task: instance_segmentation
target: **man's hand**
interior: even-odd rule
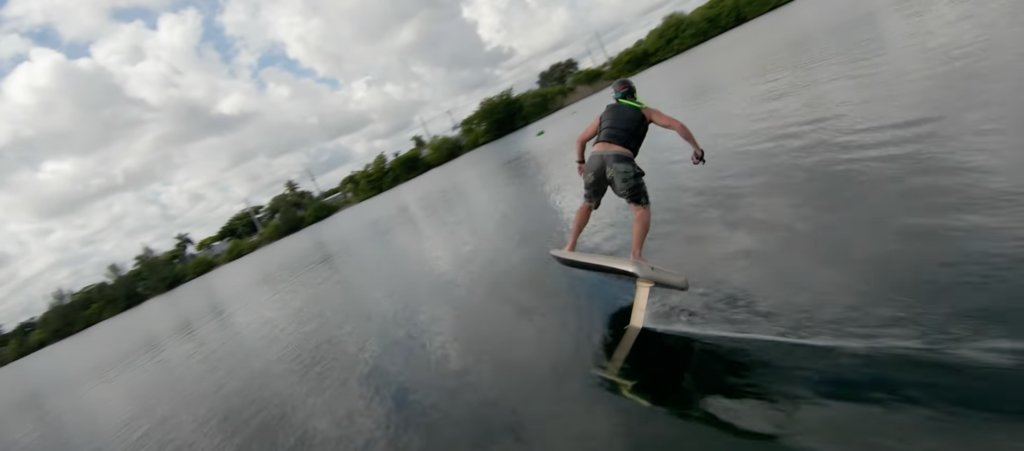
[[[584,171],[584,164],[577,163],[577,169],[579,176],[581,176],[582,178]]]
[[[691,160],[694,165],[702,164],[706,164],[704,157],[704,153],[703,149],[695,149],[691,156]]]
[[[598,117],[583,131],[577,139],[575,153],[576,161],[584,161],[585,148],[587,143],[588,142],[596,137],[600,118]],[[582,165],[581,163],[578,171],[582,177]]]
[[[664,128],[673,130],[695,149],[692,159],[695,165],[699,162],[703,162],[703,152],[690,130],[681,122],[653,108],[645,108],[645,113],[654,124]]]

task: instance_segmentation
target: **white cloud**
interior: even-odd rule
[[[241,60],[252,62],[255,54],[278,51],[324,77],[355,81],[366,78],[383,83],[379,88],[395,97],[429,102],[481,88],[494,79],[500,63],[511,55],[501,48],[486,48],[473,25],[463,19],[459,0],[393,0],[374,2],[348,0],[334,1],[292,0],[227,0],[219,19],[227,35],[236,39],[241,49]]]
[[[306,167],[312,169],[325,189],[375,154],[409,148],[409,136],[420,132],[418,119],[454,108],[457,118],[469,113],[478,100],[513,83],[530,84],[541,69],[566,56],[578,56],[586,44],[597,50],[592,31],[601,31],[612,53],[648,30],[670,6],[666,0],[635,0],[626,11],[610,0],[598,0],[585,4],[571,0],[383,0],[375,2],[344,0],[224,0],[214,7],[202,1],[191,7],[179,0],[9,0],[0,11],[0,68],[0,233],[0,323],[9,323],[40,312],[55,287],[75,289],[100,279],[107,263],[128,263],[143,243],[166,249],[177,232],[191,232],[196,240],[212,233],[242,206],[243,198],[262,203],[289,178],[303,178]],[[157,20],[126,23],[115,20],[115,12],[128,8]],[[46,42],[34,32],[53,30],[64,42]],[[67,42],[80,45],[75,57],[63,52]]]
[[[32,42],[28,39],[16,33],[8,33],[4,34],[0,34],[0,63],[25,54],[29,51],[32,46]]]
[[[172,4],[175,0],[9,0],[0,13],[0,20],[4,21],[5,26],[21,30],[33,30],[52,26],[64,40],[82,42],[97,38],[115,26],[110,14],[116,9],[137,8],[163,8]]]
[[[465,19],[475,24],[477,32],[487,47],[500,46],[511,49],[515,55],[503,64],[500,83],[504,86],[512,85],[518,90],[530,89],[534,85],[538,73],[552,63],[569,58],[575,58],[583,68],[602,63],[606,51],[609,57],[632,45],[660,22],[661,18],[672,11],[693,9],[707,0],[634,0],[627,3],[614,0],[591,0],[584,2],[573,0],[466,0],[461,9]]]
[[[594,34],[598,33],[617,50],[632,44],[635,39],[620,43],[614,41],[625,32],[633,32],[635,36],[643,36],[666,12],[681,9],[691,9],[705,1],[635,0],[626,3],[616,0],[591,0],[584,2],[573,0],[467,0],[463,6],[463,15],[476,24],[477,32],[488,46],[507,46],[515,50],[521,61],[565,47],[576,54],[580,49],[572,44],[587,44],[594,53],[600,53],[600,44]]]

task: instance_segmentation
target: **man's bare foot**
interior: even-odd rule
[[[576,245],[574,244],[576,243],[568,243],[563,249],[563,251],[568,252],[575,252]]]
[[[639,255],[631,255],[631,260],[639,261],[645,263],[649,263],[645,258]]]

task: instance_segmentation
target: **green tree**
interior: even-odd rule
[[[540,119],[552,113],[561,107],[561,103],[566,96],[570,93],[570,89],[566,86],[562,85],[556,85],[551,87],[533,90],[528,91],[517,96],[517,99],[522,106],[522,113],[520,119],[520,126],[524,126]]]
[[[217,267],[217,262],[212,258],[205,256],[200,256],[190,261],[185,268],[186,278],[189,281],[197,278],[211,271]]]
[[[263,223],[268,225],[287,209],[291,209],[301,213],[305,210],[307,204],[316,198],[311,192],[300,189],[298,185],[292,180],[289,180],[284,183],[285,191],[273,197],[261,214],[260,219]]]
[[[362,191],[362,171],[356,171],[343,178],[339,185],[343,193],[348,197],[356,200],[357,202],[362,200],[360,194]]]
[[[459,137],[439,136],[435,136],[428,145],[428,152],[426,156],[427,164],[431,167],[436,167],[454,159],[463,154],[468,148]]]
[[[547,88],[567,84],[570,76],[578,71],[578,63],[572,58],[563,61],[555,63],[546,70],[540,73],[538,79],[537,85],[541,88]]]
[[[590,85],[606,79],[607,73],[603,68],[589,68],[577,72],[571,75],[569,79],[569,84],[574,87]]]
[[[512,88],[508,88],[495,96],[484,99],[472,114],[462,121],[460,132],[465,140],[467,147],[474,148],[498,139],[518,129],[521,124],[521,118],[523,114],[523,106],[518,98],[514,96]]]
[[[290,205],[284,205],[279,211],[274,220],[270,222],[261,237],[262,243],[268,243],[278,240],[294,233],[302,229],[304,225],[302,213]],[[248,254],[254,249],[249,249],[238,257]],[[230,246],[225,253],[233,252]],[[236,242],[232,242],[233,247]]]
[[[420,150],[424,149],[427,145],[427,142],[419,135],[415,135],[410,139],[413,141],[414,145],[414,149],[418,149]]]
[[[252,220],[252,216],[259,217],[263,212],[264,206],[255,206],[248,209],[243,209],[232,216],[221,228],[215,236],[217,238],[206,245],[219,241],[223,241],[229,239],[247,239],[256,236],[258,232],[257,226]]]
[[[365,178],[367,184],[374,196],[390,188],[390,174],[387,157],[383,153],[379,153],[375,158],[368,168]]]
[[[310,204],[309,208],[306,210],[304,218],[304,226],[309,226],[329,217],[338,211],[340,207],[321,200],[316,200]]]
[[[181,276],[175,265],[177,253],[169,253],[157,256],[153,250],[147,246],[140,255],[135,257],[139,291],[149,297],[155,296],[166,292],[180,284]]]
[[[341,185],[334,187],[327,190],[323,191],[319,197],[321,199],[325,199],[330,197],[342,191],[340,186]]]
[[[649,50],[650,45],[644,39],[640,39],[631,47],[623,51],[614,57],[610,63],[608,73],[614,79],[629,77],[649,67],[653,66],[653,55]]]
[[[175,236],[176,243],[174,247],[180,250],[180,252],[184,254],[187,250],[189,246],[193,246],[195,244],[191,238],[187,233],[180,233]]]
[[[222,264],[228,263],[238,259],[252,252],[256,249],[256,243],[248,240],[232,240],[228,247],[220,257],[221,263]],[[267,230],[271,229],[269,226]]]
[[[221,240],[218,236],[214,235],[203,239],[196,245],[196,250],[202,251],[207,249],[213,244]]]
[[[7,334],[10,336],[7,348],[9,360],[12,361],[34,352],[33,345],[30,341],[30,335],[36,331],[36,318],[31,318],[20,323],[11,331]]]
[[[166,253],[166,257],[176,264],[183,264],[187,259],[188,254],[187,251],[190,245],[194,245],[194,243],[187,233],[180,233],[175,236],[175,244],[171,251]]]
[[[285,182],[285,192],[290,195],[293,195],[299,192],[299,185],[294,181],[289,179],[289,180]]]
[[[389,169],[393,176],[394,181],[399,184],[412,179],[424,172],[424,162],[422,158],[422,150],[426,148],[425,142],[424,147],[411,149],[405,153],[398,156],[390,161]]]
[[[123,269],[115,263],[110,263],[112,264],[108,265],[106,275],[105,273],[106,278],[112,282],[114,282],[120,278],[124,273]]]
[[[66,291],[62,288],[59,288],[51,294],[51,298],[50,307],[58,306],[66,304],[68,301],[71,293]]]
[[[692,48],[771,10],[788,3],[793,0],[711,0],[689,13],[677,12],[665,16],[660,24],[649,32],[647,36],[614,57],[609,65],[608,77],[613,79],[631,76],[676,55]]]
[[[155,251],[147,246],[144,246],[142,252],[134,258],[135,264],[134,268],[138,269],[147,262],[157,257]]]

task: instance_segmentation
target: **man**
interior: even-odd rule
[[[691,160],[694,165],[704,163],[704,153],[687,127],[679,121],[655,109],[648,107],[638,100],[635,87],[629,79],[620,79],[613,83],[612,88],[616,102],[608,105],[603,113],[582,132],[576,143],[577,171],[584,181],[584,201],[577,211],[568,243],[563,250],[574,252],[580,235],[588,222],[592,211],[598,209],[608,187],[618,196],[630,204],[635,216],[632,238],[631,259],[646,262],[642,254],[643,245],[650,226],[650,203],[643,177],[645,173],[635,164],[635,159],[645,138],[650,123],[675,131],[694,148]],[[583,159],[586,144],[596,137],[589,161]]]

